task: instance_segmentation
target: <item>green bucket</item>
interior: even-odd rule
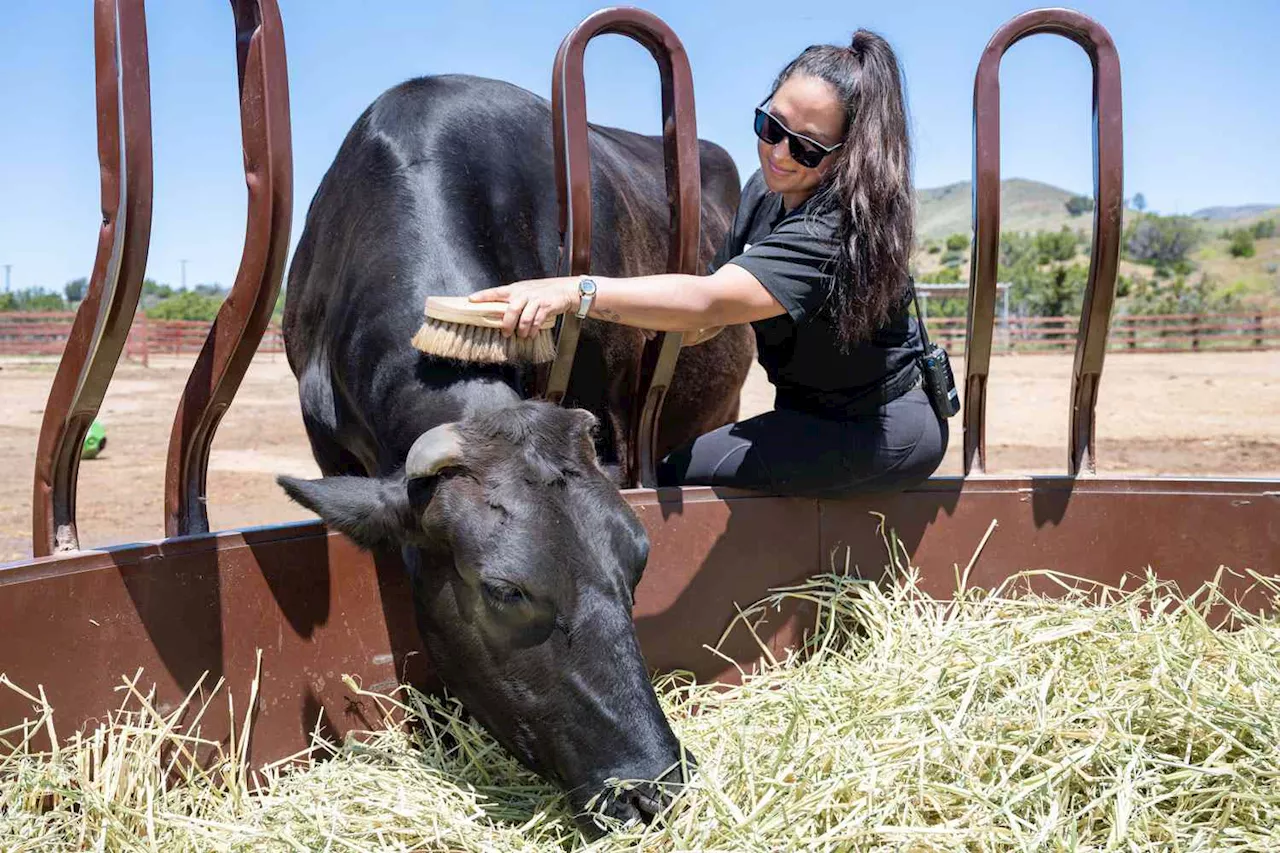
[[[107,438],[105,428],[100,421],[94,420],[82,444],[81,459],[92,459],[98,456],[106,448]]]

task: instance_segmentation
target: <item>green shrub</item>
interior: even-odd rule
[[[1078,195],[1070,198],[1063,204],[1071,216],[1078,216],[1084,213],[1093,211],[1095,205],[1094,201],[1090,196]]]
[[[1199,238],[1199,233],[1194,222],[1189,217],[1181,216],[1164,217],[1156,215],[1146,215],[1135,220],[1125,229],[1124,248],[1127,256],[1133,261],[1168,267],[1185,260],[1187,255],[1195,246]]]
[[[1229,246],[1229,251],[1232,257],[1241,258],[1253,257],[1255,253],[1254,232],[1248,229],[1240,229],[1232,233]]]
[[[963,252],[970,244],[970,240],[967,235],[960,233],[953,233],[946,238],[945,247],[949,252]]]
[[[188,291],[177,291],[175,294],[158,302],[146,311],[146,316],[151,319],[168,320],[195,320],[208,322],[214,320],[224,298]]]

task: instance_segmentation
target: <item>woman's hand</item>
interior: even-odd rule
[[[523,339],[535,335],[546,320],[578,309],[580,299],[577,277],[560,277],[518,282],[473,293],[468,299],[472,302],[503,302],[508,304],[503,317],[502,333],[505,338],[514,334]]]

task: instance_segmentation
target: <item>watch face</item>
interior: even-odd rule
[[[596,283],[590,279],[583,279],[580,283],[580,292],[584,295],[593,296],[597,291]]]

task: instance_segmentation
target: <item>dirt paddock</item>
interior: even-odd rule
[[[1111,354],[1101,385],[1098,416],[1099,470],[1104,473],[1220,475],[1280,477],[1280,354],[1262,353]],[[163,536],[163,471],[173,413],[192,359],[153,359],[150,368],[127,362],[119,367],[100,416],[109,436],[105,454],[81,465],[78,511],[81,544],[90,547]],[[295,383],[282,354],[256,359],[215,438],[209,475],[209,515],[216,529],[304,519],[311,515],[288,501],[272,479],[279,473],[317,477],[299,414]],[[1071,360],[1066,354],[993,357],[988,405],[988,464],[994,473],[1057,473],[1064,472]],[[0,562],[30,555],[30,504],[34,455],[45,399],[57,365],[53,361],[0,360],[0,533]],[[742,418],[771,409],[772,389],[757,368],[743,393]],[[940,474],[960,474],[960,421],[953,418],[950,448]],[[964,364],[957,359],[957,377],[962,378]]]

